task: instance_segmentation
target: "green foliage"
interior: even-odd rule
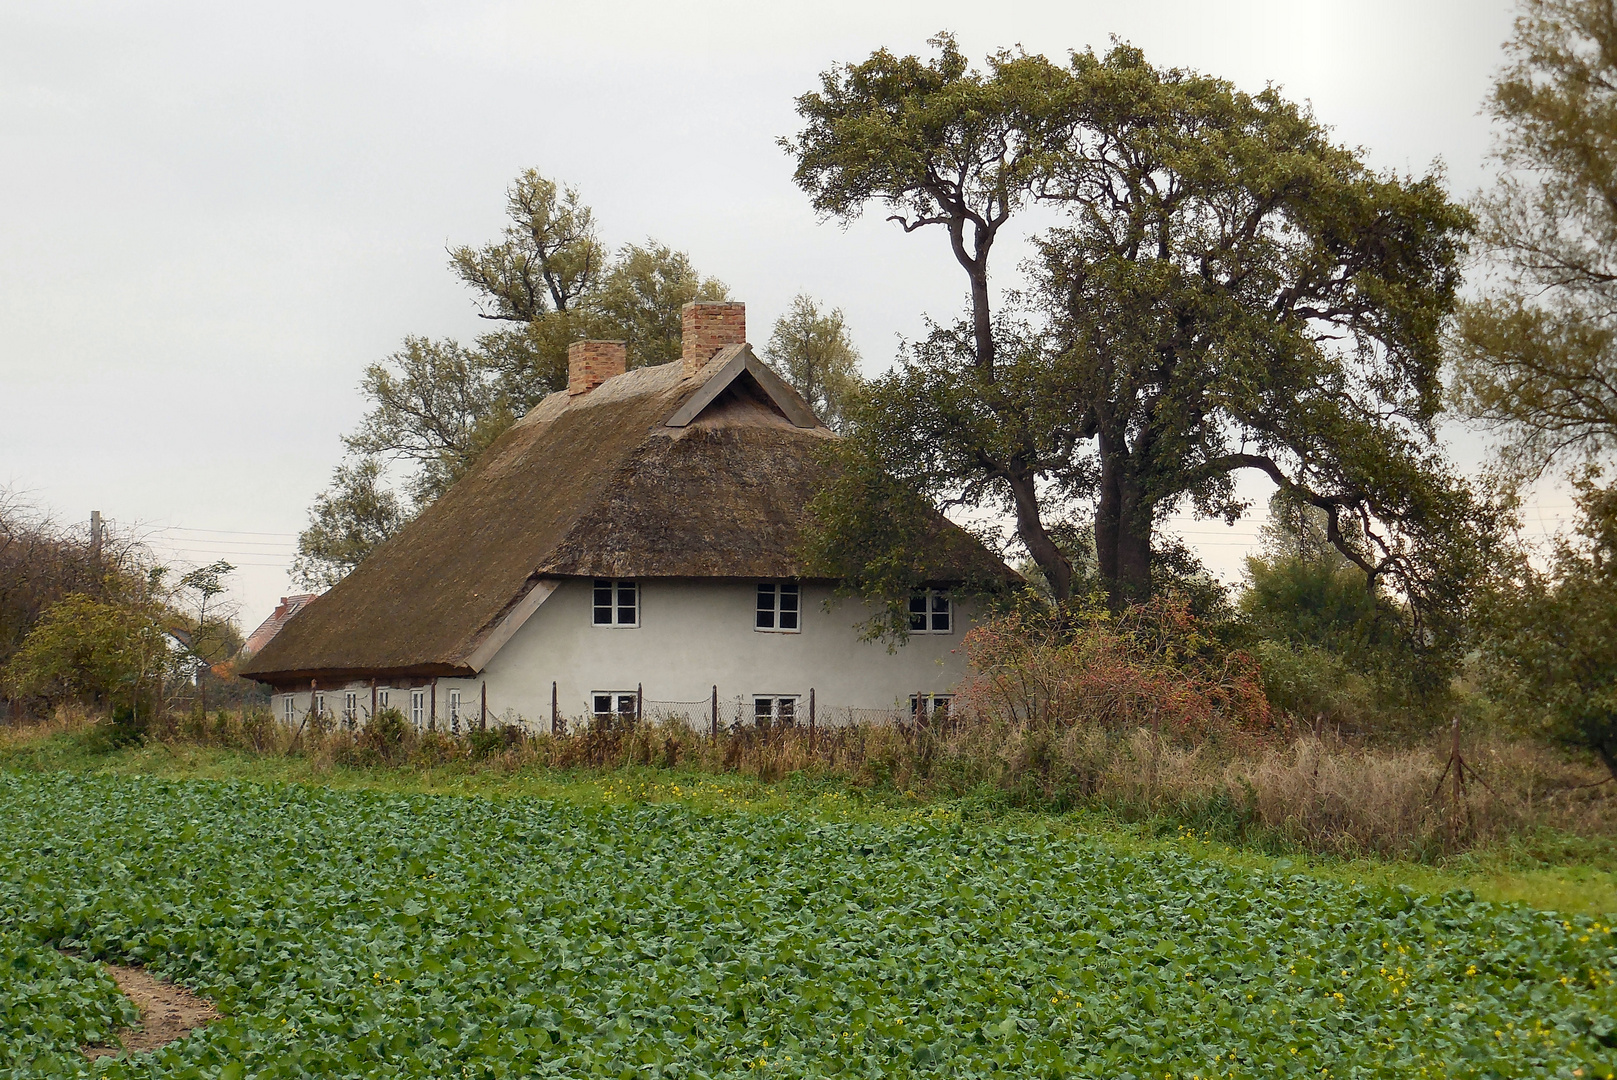
[[[57,699],[70,698],[93,704],[148,709],[171,658],[166,636],[159,622],[160,609],[138,602],[103,600],[76,593],[49,608],[5,667],[5,681],[16,693]]]
[[[0,1077],[78,1076],[89,1071],[80,1046],[112,1043],[115,1031],[139,1023],[139,1012],[98,964],[66,955],[25,934],[0,929],[0,1047]]]
[[[940,36],[931,62],[886,53],[825,73],[822,91],[799,97],[798,181],[822,212],[852,218],[871,201],[893,208],[906,231],[940,224],[971,285],[971,313],[957,325],[938,326],[871,387],[852,437],[918,491],[1005,513],[1058,600],[1075,594],[1074,569],[1050,529],[1074,502],[1092,504],[1098,569],[1115,605],[1150,593],[1153,529],[1182,504],[1232,521],[1246,509],[1234,494],[1234,474],[1257,468],[1283,489],[1339,518],[1357,517],[1374,538],[1344,553],[1409,601],[1405,611],[1424,634],[1446,636],[1498,531],[1493,511],[1470,494],[1433,448],[1433,422],[1441,405],[1439,329],[1453,306],[1470,214],[1448,200],[1439,174],[1412,179],[1374,173],[1305,112],[1272,90],[1248,96],[1221,79],[1151,67],[1133,47],[1075,54],[1065,69],[1037,56],[995,54],[982,72],[970,69],[950,38]],[[1037,237],[1034,292],[1012,318],[991,307],[987,260],[999,228],[1033,196],[1067,214],[1066,223]]]
[[[1121,851],[1101,841],[988,827],[809,823],[773,815],[703,815],[677,806],[579,808],[520,798],[486,800],[97,776],[0,775],[0,929],[28,947],[54,941],[100,956],[139,961],[218,1000],[225,1018],[144,1061],[102,1063],[102,1075],[303,1077],[480,1075],[931,1076],[1306,1076],[1603,1077],[1612,1069],[1617,943],[1605,922],[1477,902],[1465,892],[1427,899],[1403,890],[1220,867],[1175,853]]]
[[[337,466],[332,485],[310,507],[311,526],[300,535],[299,577],[309,586],[326,587],[341,579],[372,550],[461,477],[499,436],[546,395],[566,387],[568,344],[581,339],[625,340],[631,367],[669,362],[681,354],[681,305],[692,300],[724,300],[728,294],[723,282],[700,275],[686,254],[652,240],[609,254],[597,235],[593,213],[574,188],[562,187],[529,169],[507,191],[508,223],[501,238],[477,248],[462,246],[450,250],[451,269],[477,294],[481,317],[503,325],[478,337],[474,346],[407,335],[400,350],[366,368],[360,389],[371,405],[357,430],[343,439],[358,461]],[[379,460],[408,462],[407,506],[382,485]]]
[[[370,457],[343,462],[335,469],[331,486],[318,495],[310,511],[310,526],[298,535],[298,553],[292,568],[293,577],[307,587],[324,588],[334,584],[360,564],[374,549],[393,535],[409,519],[395,494],[381,485],[379,461]]]
[[[1617,15],[1610,0],[1525,0],[1506,48],[1508,61],[1486,105],[1501,130],[1497,156],[1504,173],[1494,190],[1480,201],[1483,239],[1494,258],[1491,288],[1463,309],[1456,339],[1456,396],[1461,408],[1505,437],[1506,463],[1531,477],[1564,455],[1594,455],[1617,446],[1617,167]]]
[[[1590,476],[1579,482],[1580,517],[1574,539],[1558,538],[1548,571],[1521,564],[1513,580],[1504,581],[1486,615],[1485,684],[1520,716],[1538,725],[1548,735],[1569,746],[1594,753],[1617,779],[1617,488],[1598,488]]]
[[[1254,643],[1252,650],[1259,666],[1264,694],[1271,705],[1307,724],[1323,722],[1332,728],[1356,732],[1374,731],[1384,727],[1385,714],[1380,709],[1375,686],[1363,675],[1330,651],[1304,643],[1265,639]]]
[[[397,708],[382,708],[359,731],[358,746],[363,757],[394,764],[403,758],[414,735],[413,729],[402,711]]]
[[[592,318],[589,337],[625,341],[630,368],[669,363],[682,357],[682,305],[696,300],[721,301],[729,299],[728,288],[714,277],[702,278],[686,254],[650,239],[645,247],[629,244],[622,247],[596,293],[583,297]]]
[[[860,358],[850,339],[841,309],[822,312],[818,303],[806,294],[799,294],[775,323],[763,356],[803,398],[823,422],[835,430],[842,430],[846,416],[862,384],[859,369]]]

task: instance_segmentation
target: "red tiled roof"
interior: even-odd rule
[[[279,606],[248,637],[243,647],[244,652],[250,655],[254,655],[261,651],[280,631],[291,618],[316,598],[318,594],[301,594],[288,597],[282,597]]]

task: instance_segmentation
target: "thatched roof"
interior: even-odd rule
[[[805,506],[825,480],[824,446],[835,437],[747,345],[727,346],[693,376],[676,363],[633,370],[580,395],[551,394],[495,442],[466,475],[340,583],[290,621],[240,673],[269,682],[363,675],[471,675],[479,668],[505,620],[542,580],[571,576],[637,578],[791,578],[804,576],[797,556]],[[939,581],[1010,573],[1001,562],[940,517],[940,528],[952,536],[936,572]]]

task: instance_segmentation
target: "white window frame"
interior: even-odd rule
[[[359,707],[357,691],[350,690],[345,692],[344,699],[343,719],[351,729],[358,718]]]
[[[950,635],[954,633],[955,619],[954,607],[948,590],[928,589],[911,595],[909,603],[909,634],[922,634]]]
[[[793,694],[756,694],[752,696],[754,708],[753,719],[755,724],[767,717],[771,725],[786,723],[795,724],[800,712],[801,695]],[[767,703],[768,708],[767,714],[759,711],[759,707]],[[783,709],[783,704],[789,708]]]
[[[389,708],[390,706],[390,688],[378,688],[377,693],[377,707],[378,711]]]
[[[452,722],[460,720],[460,711],[462,699],[461,690],[458,688],[450,688],[448,691],[448,707],[450,718]]]
[[[324,691],[317,691],[313,697],[313,711],[315,716],[324,719],[326,715],[326,705],[325,701],[326,695]]]
[[[296,695],[290,693],[283,696],[283,721],[288,724],[294,723],[296,716]]]
[[[923,718],[918,709],[918,702],[924,702],[926,706],[924,718],[928,720],[938,719],[940,708],[943,719],[951,714],[954,694],[932,693],[923,693],[918,695],[912,694],[908,696],[909,714],[912,721]]]
[[[416,730],[423,730],[427,720],[426,689],[411,689],[410,694],[410,720]]]
[[[756,584],[755,599],[754,628],[757,633],[801,633],[802,619],[801,590],[799,582],[760,582]],[[792,603],[789,609],[786,602],[788,597]],[[791,626],[782,625],[788,621],[792,622]]]
[[[591,713],[596,719],[619,718],[625,717],[632,718],[637,714],[637,692],[633,690],[600,690],[590,692]],[[607,702],[607,709],[603,711],[600,707],[603,700]]]
[[[591,603],[592,625],[601,628],[634,628],[640,626],[640,616],[643,599],[638,581],[630,579],[593,579]],[[611,602],[606,605],[598,604],[602,592],[608,592]],[[602,610],[608,612],[610,621],[597,621]],[[622,617],[626,608],[632,613],[632,621],[624,621]],[[633,598],[627,606],[623,602],[623,597],[626,592]]]

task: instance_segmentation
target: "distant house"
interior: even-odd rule
[[[240,671],[274,689],[274,707],[290,719],[313,709],[362,721],[374,708],[399,707],[416,725],[461,726],[486,715],[518,715],[530,722],[665,707],[705,719],[716,685],[726,718],[805,719],[811,690],[824,720],[848,709],[931,709],[951,695],[965,668],[959,645],[973,612],[949,587],[968,578],[1015,577],[992,553],[938,515],[931,586],[911,599],[911,639],[895,651],[861,640],[855,626],[866,614],[855,601],[834,602],[833,581],[806,577],[798,554],[806,506],[827,477],[826,445],[836,437],[746,343],[744,307],[738,303],[686,304],[682,361],[627,372],[623,342],[577,341],[569,350],[569,387],[546,398],[490,447],[469,473],[315,604],[303,603]]]
[[[291,617],[317,598],[317,594],[301,594],[288,597],[282,597],[279,604],[274,610],[247,638],[243,646],[243,652],[249,656],[256,656],[277,635]]]

